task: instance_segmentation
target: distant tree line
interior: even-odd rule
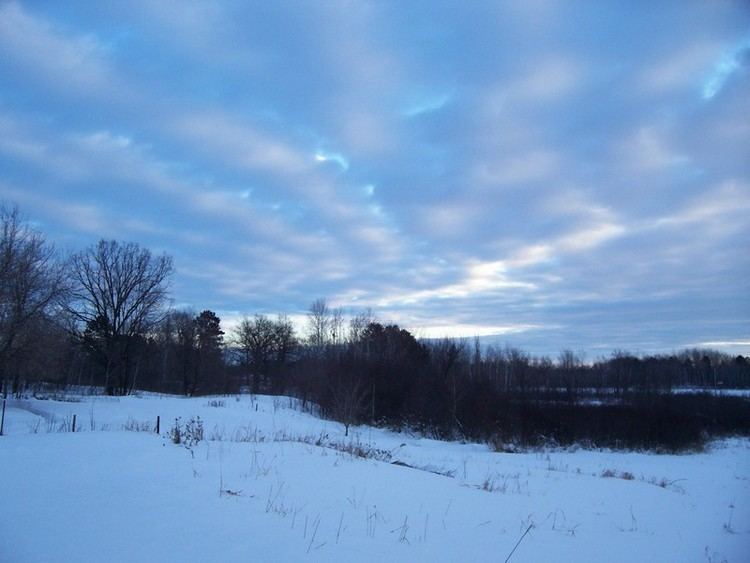
[[[621,351],[590,364],[568,349],[555,358],[535,357],[513,347],[481,347],[479,340],[419,340],[398,325],[379,322],[370,310],[349,316],[318,298],[309,308],[305,334],[298,334],[288,317],[257,314],[243,319],[226,334],[215,311],[173,310],[169,305],[169,283],[174,267],[168,255],[155,255],[138,244],[104,240],[65,259],[21,218],[16,207],[0,207],[0,377],[3,395],[19,395],[42,388],[76,386],[100,389],[107,394],[124,395],[137,389],[188,395],[249,392],[294,395],[307,408],[349,426],[364,423],[411,429],[440,438],[487,440],[500,449],[521,445],[585,442],[595,446],[679,449],[698,446],[710,436],[750,432],[750,400],[717,394],[718,389],[750,388],[750,358],[697,349],[666,355],[638,356]],[[702,395],[675,392],[691,387],[708,391]]]
[[[320,299],[310,308],[310,327],[324,326],[326,337],[301,348],[297,361],[290,366],[292,387],[288,392],[318,407],[323,415],[350,425],[364,422],[399,429],[407,428],[440,438],[490,441],[498,449],[532,445],[584,443],[601,447],[678,450],[697,447],[713,436],[750,433],[750,402],[747,398],[721,395],[723,388],[747,388],[750,384],[750,362],[744,356],[732,356],[709,350],[687,350],[676,354],[639,357],[621,351],[590,365],[572,351],[564,351],[555,359],[534,357],[516,348],[482,348],[479,341],[449,339],[421,341],[397,325],[379,323],[368,313],[353,316],[346,331],[340,330],[342,312],[328,310]],[[687,388],[697,388],[699,392],[683,393]]]

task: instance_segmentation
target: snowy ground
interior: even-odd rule
[[[731,440],[714,444],[707,453],[677,456],[584,451],[496,454],[483,445],[447,443],[360,426],[345,439],[341,425],[300,412],[290,399],[266,397],[185,398],[146,396],[125,398],[81,397],[79,403],[33,400],[10,403],[6,413],[5,436],[0,437],[0,562],[288,561],[504,561],[525,533],[510,561],[575,561],[734,562],[750,560],[750,440]],[[190,449],[173,444],[166,435],[175,418],[201,417],[207,439]],[[339,449],[370,449],[375,458],[363,459]],[[152,432],[157,414],[162,418],[162,436]],[[78,432],[68,432],[75,413]]]

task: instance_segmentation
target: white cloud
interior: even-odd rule
[[[123,135],[113,134],[109,131],[98,131],[93,133],[81,136],[82,144],[90,146],[93,150],[101,150],[122,149],[130,147],[133,142],[133,138]]]
[[[337,153],[318,152],[312,159],[307,152],[276,136],[233,118],[224,112],[212,112],[177,117],[170,129],[171,134],[188,142],[194,150],[218,160],[222,164],[250,174],[262,173],[269,175],[277,181],[278,197],[304,201],[327,219],[340,231],[355,240],[369,242],[373,258],[379,253],[390,257],[399,246],[394,236],[388,237],[381,223],[385,218],[383,214],[374,215],[365,203],[356,198],[325,171],[316,169],[315,162],[332,161],[343,167],[349,167],[346,158]]]
[[[106,51],[95,38],[89,35],[68,36],[45,21],[26,12],[17,1],[0,4],[0,52],[4,52],[7,59],[29,70],[33,79],[41,78],[56,88],[87,94],[122,93],[124,85],[118,82],[106,58]]]
[[[556,152],[542,149],[533,149],[525,152],[490,160],[485,159],[478,162],[475,166],[473,175],[476,181],[484,185],[515,185],[547,179],[555,175],[560,166],[560,157]]]
[[[574,188],[561,188],[547,195],[540,206],[540,212],[554,216],[573,217],[579,217],[591,222],[595,221],[606,222],[614,220],[615,214],[611,208],[596,202],[589,190]]]
[[[644,91],[650,93],[667,93],[685,87],[698,87],[706,70],[715,59],[716,55],[720,48],[719,43],[704,40],[692,42],[688,45],[656,62],[645,69],[639,77],[639,84]]]
[[[405,111],[403,112],[406,117],[416,117],[425,114],[432,113],[441,109],[451,100],[452,96],[446,93],[430,96],[425,96],[409,105]]]
[[[154,156],[148,146],[138,143],[129,137],[103,130],[91,133],[78,134],[24,133],[25,142],[44,147],[41,160],[36,158],[33,163],[52,176],[69,175],[71,171],[78,171],[74,179],[86,178],[90,181],[107,182],[111,178],[130,183],[142,194],[151,190],[171,196],[175,207],[200,215],[208,214],[224,223],[228,222],[252,237],[269,238],[277,246],[300,248],[312,258],[319,253],[331,252],[332,240],[313,233],[301,231],[287,224],[279,217],[251,206],[237,204],[236,192],[225,190],[208,189],[204,186],[181,177],[169,163],[160,160]],[[21,124],[17,124],[11,131],[18,133],[25,130]],[[95,225],[94,220],[87,220],[86,224]],[[3,123],[8,121],[0,120],[0,132]]]
[[[132,17],[141,26],[152,29],[162,42],[167,43],[199,63],[214,67],[220,65],[245,73],[267,71],[268,55],[256,49],[243,48],[242,42],[248,35],[226,3],[218,2],[205,2],[198,0],[130,0],[127,4],[126,18]]]
[[[536,289],[536,284],[511,278],[508,274],[507,264],[503,261],[491,261],[471,260],[463,266],[463,278],[459,282],[442,285],[429,289],[394,293],[381,297],[376,304],[380,307],[389,307],[395,305],[410,305],[435,300],[473,298],[510,289],[530,291]]]
[[[567,231],[556,236],[523,246],[513,251],[507,259],[503,260],[502,264],[510,270],[522,269],[563,259],[567,256],[585,253],[593,250],[609,242],[628,235],[631,231],[612,217],[607,219],[595,219],[587,221],[584,225]],[[548,281],[559,281],[558,276],[552,276]]]
[[[459,236],[465,233],[470,226],[482,213],[482,209],[478,206],[469,202],[443,201],[421,207],[419,214],[419,220],[424,229],[426,236],[440,238],[449,238]]]
[[[541,243],[523,247],[513,252],[510,257],[506,262],[507,266],[512,269],[532,266],[549,261],[555,256],[555,247],[550,244]]]
[[[419,338],[433,339],[448,338],[465,338],[521,334],[536,329],[543,328],[538,325],[493,325],[471,324],[448,321],[444,324],[436,325],[411,325],[407,324],[405,325],[413,334]]]
[[[24,207],[34,208],[38,212],[55,218],[73,232],[87,235],[98,238],[117,237],[121,236],[126,227],[119,218],[109,213],[94,203],[71,202],[63,198],[52,198],[48,196],[36,193],[26,187],[8,185],[0,182],[0,195]]]
[[[619,237],[623,235],[627,232],[624,226],[618,224],[608,223],[600,223],[578,230],[574,231],[559,238],[556,242],[561,251],[568,252],[581,252],[595,248],[611,240]]]
[[[400,144],[398,105],[402,92],[410,86],[412,73],[403,52],[397,51],[377,33],[388,26],[387,6],[381,4],[342,1],[318,3],[310,17],[315,24],[312,28],[316,48],[322,64],[332,71],[331,93],[325,98],[327,119],[341,148],[348,154],[375,156],[397,151]]]
[[[333,162],[340,166],[343,171],[348,170],[349,166],[348,160],[340,153],[319,151],[315,155],[315,160],[319,162]]]
[[[258,11],[243,4],[136,0],[136,7],[101,7],[81,17],[78,8],[0,2],[0,66],[13,72],[3,112],[16,101],[33,117],[22,123],[0,115],[0,154],[5,193],[41,213],[74,231],[166,241],[185,257],[180,275],[200,277],[201,290],[217,288],[219,302],[260,304],[278,297],[283,308],[313,291],[349,304],[392,305],[408,327],[424,326],[429,335],[497,334],[543,325],[547,305],[611,306],[611,297],[679,298],[690,279],[691,291],[709,287],[706,302],[737,287],[748,267],[736,248],[746,239],[749,191],[740,152],[747,129],[743,99],[713,95],[710,105],[687,100],[682,90],[700,83],[730,31],[712,18],[698,36],[671,29],[636,49],[604,49],[577,59],[602,32],[617,40],[595,15],[586,34],[572,33],[564,5],[533,1],[494,7],[444,7],[417,23],[390,4],[338,2],[260,8],[269,20],[247,23]],[[715,93],[737,77],[736,56],[728,66],[715,66]],[[164,224],[137,216],[153,199]],[[473,17],[491,17],[501,16],[465,35]],[[654,12],[654,21],[670,21],[672,10]],[[707,276],[692,275],[698,253]],[[703,179],[737,178],[734,182],[700,185]],[[441,40],[425,49],[423,38]],[[143,53],[159,51],[143,65]]]
[[[343,143],[354,151],[372,155],[380,154],[387,151],[396,145],[395,132],[389,125],[389,119],[385,114],[385,110],[377,109],[365,110],[354,104],[349,108],[343,107],[337,114],[336,118]]]
[[[668,215],[662,216],[653,222],[653,227],[672,227],[682,228],[702,224],[706,225],[713,224],[721,230],[735,228],[735,224],[729,220],[732,215],[745,227],[750,226],[750,220],[746,217],[750,209],[750,185],[734,181],[727,181],[696,198],[680,210]]]
[[[197,148],[228,162],[251,171],[262,171],[286,177],[311,172],[311,159],[302,151],[281,140],[246,123],[239,123],[233,116],[220,112],[204,112],[177,116],[170,130],[178,137],[182,136]]]
[[[530,69],[527,73],[509,81],[504,81],[490,90],[486,99],[486,107],[490,115],[496,116],[511,111],[520,106],[527,107],[539,104],[548,104],[561,100],[575,91],[580,85],[584,78],[583,66],[573,59],[554,56],[545,60],[529,64]]]
[[[728,354],[733,354],[750,355],[750,339],[738,339],[736,340],[715,340],[696,342],[685,344],[682,346],[688,348],[701,348],[718,349],[718,350]]]
[[[624,141],[616,147],[616,158],[625,160],[626,164],[638,171],[658,171],[689,163],[690,159],[685,155],[680,153],[670,146],[663,132],[653,126],[644,126],[639,128]]]
[[[731,51],[724,54],[714,66],[703,86],[702,95],[705,100],[709,100],[715,97],[723,88],[728,79],[741,67],[742,62],[742,58],[747,56],[750,51],[750,36],[743,38]]]

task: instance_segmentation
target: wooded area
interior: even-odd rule
[[[478,339],[419,340],[398,325],[379,322],[371,311],[350,314],[329,307],[323,298],[310,304],[306,334],[298,334],[292,322],[282,314],[275,318],[260,314],[245,318],[226,335],[216,313],[169,309],[168,292],[173,266],[169,255],[156,256],[138,244],[104,240],[63,260],[41,234],[22,221],[16,208],[2,207],[0,253],[0,363],[3,396],[38,393],[71,386],[118,396],[142,390],[189,395],[248,392],[292,395],[301,399],[303,406],[349,425],[363,422],[413,430],[443,438],[487,440],[501,450],[519,445],[587,443],[595,446],[678,449],[697,447],[709,437],[750,431],[750,402],[744,398],[720,395],[719,390],[750,388],[750,359],[697,348],[667,355],[636,356],[623,351],[589,363],[573,351],[564,350],[555,358],[532,356],[517,348],[485,346]],[[689,387],[705,393],[683,393]]]

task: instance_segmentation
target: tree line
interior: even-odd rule
[[[482,346],[479,340],[419,340],[399,325],[380,322],[370,310],[348,315],[319,298],[310,305],[303,335],[285,315],[245,317],[226,334],[215,311],[173,310],[169,305],[169,284],[174,269],[171,256],[157,255],[135,243],[103,240],[64,259],[13,207],[0,207],[0,375],[3,395],[26,393],[42,386],[79,386],[102,389],[106,394],[125,395],[137,389],[188,395],[249,392],[294,395],[305,406],[348,426],[364,422],[416,430],[440,437],[490,440],[498,444],[586,441],[600,445],[638,447],[666,446],[685,447],[707,433],[747,432],[750,425],[747,401],[733,397],[681,395],[673,390],[691,386],[712,390],[750,387],[750,359],[697,348],[668,355],[638,356],[621,351],[591,363],[567,349],[554,358],[532,356],[518,348]]]

